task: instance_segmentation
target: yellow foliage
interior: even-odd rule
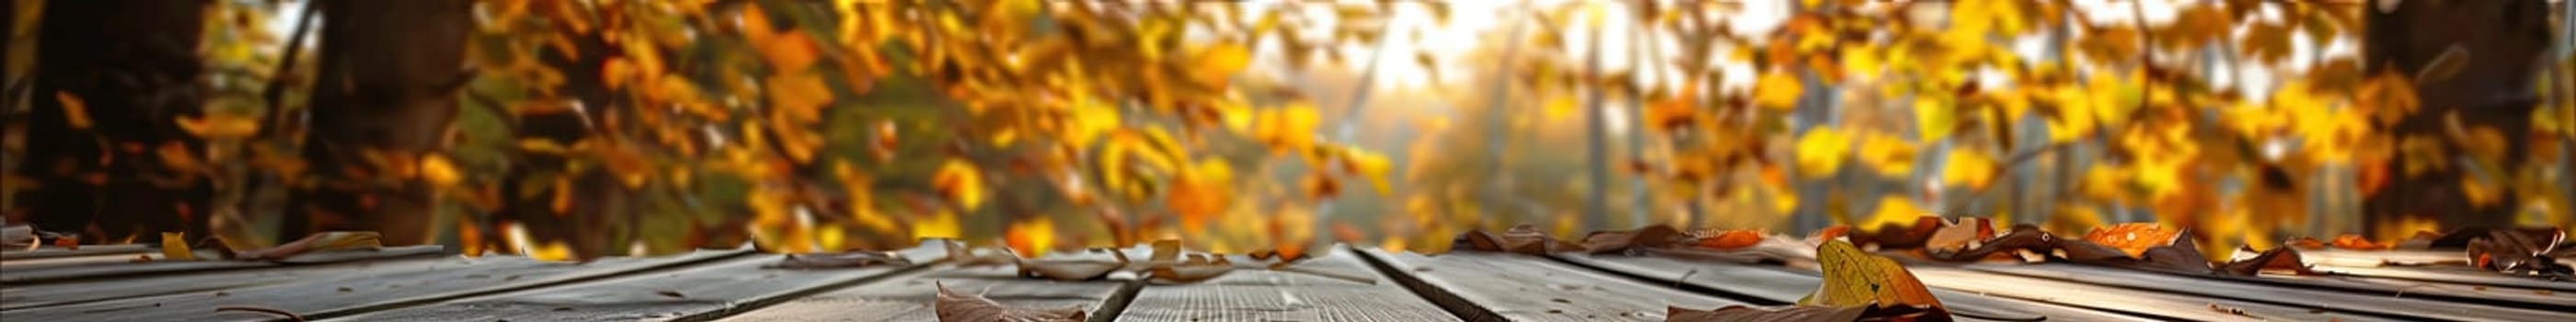
[[[1946,183],[1966,186],[1974,190],[1982,190],[1986,188],[1999,167],[1994,159],[1982,151],[1974,149],[1952,149],[1946,160],[1944,169],[1942,173],[1942,180]]]
[[[1005,242],[1022,257],[1036,258],[1055,248],[1055,244],[1057,239],[1056,232],[1052,219],[1044,216],[1037,216],[1036,218],[1011,224],[1009,229],[1005,234]]]
[[[1283,107],[1262,110],[1255,116],[1257,124],[1253,136],[1258,140],[1270,146],[1274,154],[1308,151],[1314,144],[1315,127],[1320,123],[1320,117],[1313,106],[1299,101]]]
[[[1812,179],[1828,177],[1834,174],[1848,156],[1852,139],[1833,128],[1816,128],[1808,130],[1797,142],[1794,158],[1797,166],[1797,173],[1800,178]]]
[[[963,233],[958,215],[950,211],[942,210],[930,215],[929,218],[914,221],[911,226],[912,236],[916,238],[943,238],[954,239],[963,237]]]
[[[972,163],[962,159],[950,159],[942,164],[935,174],[932,180],[933,187],[939,194],[963,209],[970,211],[978,208],[983,200],[985,192],[984,183],[980,173]]]
[[[1761,76],[1753,91],[1756,98],[1755,103],[1762,107],[1777,110],[1789,110],[1795,108],[1797,100],[1803,92],[1803,85],[1797,77],[1789,73],[1773,72]]]
[[[1867,166],[1875,173],[1883,177],[1900,178],[1910,175],[1913,170],[1912,165],[1918,154],[1918,147],[1900,138],[1883,133],[1872,132],[1865,135],[1861,140],[1861,145],[1857,154],[1862,164]]]
[[[1849,223],[1854,227],[1863,227],[1872,229],[1888,224],[1911,224],[1921,217],[1929,215],[1934,216],[1938,215],[1921,208],[1914,204],[1910,198],[1899,195],[1885,195],[1880,199],[1873,214],[1866,218],[1861,218],[1859,222]]]
[[[1180,216],[1183,229],[1198,229],[1204,226],[1207,221],[1226,211],[1233,199],[1232,186],[1234,179],[1231,167],[1220,160],[1209,159],[1199,161],[1187,169],[1179,173],[1167,198],[1167,207]]]
[[[449,159],[439,154],[432,153],[422,155],[418,163],[419,171],[421,178],[432,186],[441,188],[452,187],[461,181],[461,175]]]
[[[176,120],[177,125],[183,130],[198,137],[211,140],[226,139],[239,139],[248,138],[257,133],[259,126],[258,121],[251,117],[242,115],[225,113],[210,113],[201,117],[183,117]]]

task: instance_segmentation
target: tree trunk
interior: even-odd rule
[[[153,232],[187,232],[202,236],[210,188],[203,173],[164,166],[164,156],[202,156],[201,141],[177,127],[175,120],[199,115],[203,96],[195,82],[202,71],[196,52],[207,2],[200,0],[138,0],[134,1],[51,1],[44,8],[33,88],[29,92],[33,107],[25,132],[27,155],[18,173],[37,182],[39,190],[23,192],[22,205],[38,229],[84,233],[89,243],[138,235],[143,240],[159,239]]]
[[[2502,183],[2525,158],[2536,97],[2532,81],[2541,66],[2537,64],[2551,43],[2548,7],[2541,1],[2402,1],[2392,7],[2375,1],[2365,8],[2367,27],[2363,51],[2372,72],[2391,71],[2413,76],[2422,107],[2415,114],[2383,130],[2400,137],[2444,138],[2454,117],[2462,130],[2484,127],[2500,131],[2507,151],[2501,169],[2482,169]],[[2482,205],[2472,203],[2460,186],[2465,177],[2476,175],[2461,161],[2435,171],[2412,176],[2405,175],[2406,159],[2401,156],[2384,168],[2394,180],[2366,198],[2365,224],[2378,229],[2404,219],[2433,220],[2445,228],[2510,225],[2518,204],[2516,194],[2507,190],[2498,202]],[[2457,72],[2425,71],[2444,59],[2458,64]],[[2441,155],[2466,155],[2460,147],[2445,140]]]
[[[311,166],[310,181],[298,185],[289,207],[290,215],[281,240],[293,239],[315,230],[372,230],[381,232],[387,244],[419,244],[430,240],[426,230],[437,204],[427,184],[409,176],[415,169],[405,169],[421,156],[442,151],[447,144],[447,131],[457,107],[454,92],[470,77],[464,71],[465,40],[473,27],[471,0],[413,0],[389,1],[328,0],[320,2],[324,17],[318,75],[312,98],[311,130],[302,152]]]

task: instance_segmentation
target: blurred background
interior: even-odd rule
[[[1562,237],[1658,224],[1801,235],[1836,224],[1868,229],[1927,216],[1982,217],[2070,232],[2129,221],[2193,229],[2204,248],[2267,247],[2292,237],[2361,234],[2380,241],[2463,227],[2574,226],[2570,46],[2576,30],[2564,1],[1392,1],[1023,1],[209,0],[73,1],[10,0],[6,65],[6,222],[85,244],[143,242],[177,231],[254,248],[324,230],[380,230],[390,244],[449,244],[466,253],[503,252],[565,258],[668,253],[749,242],[780,253],[895,248],[932,236],[1011,246],[1025,254],[1171,238],[1217,252],[1301,251],[1336,241],[1402,250],[1442,250],[1458,232],[1530,224]]]

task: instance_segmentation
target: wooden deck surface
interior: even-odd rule
[[[929,247],[902,251],[917,263],[852,269],[786,270],[765,268],[782,257],[743,250],[708,250],[676,256],[604,259],[587,263],[543,262],[508,256],[466,258],[413,249],[333,254],[289,263],[135,260],[157,256],[139,248],[91,246],[79,251],[46,249],[0,253],[0,315],[11,321],[284,321],[284,316],[238,310],[244,308],[293,312],[311,320],[337,321],[934,321],[935,284],[963,294],[978,294],[1015,308],[1085,310],[1092,321],[1660,321],[1668,305],[1708,310],[1731,305],[1784,305],[1796,302],[1824,281],[1811,266],[1734,264],[1650,256],[1564,254],[1549,256],[1467,252],[1433,255],[1337,247],[1292,272],[1246,269],[1200,283],[1145,282],[1127,273],[1089,282],[1024,279],[1009,267],[958,267]],[[2576,321],[2576,282],[2512,277],[2441,264],[2446,252],[2323,252],[2308,259],[2330,275],[2231,277],[2178,274],[2070,264],[1908,264],[1962,321],[2281,320],[2308,321]]]

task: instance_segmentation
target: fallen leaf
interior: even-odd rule
[[[2326,247],[2325,243],[2312,237],[2299,237],[2284,243],[2292,248],[2311,250],[2318,250]]]
[[[1582,246],[1590,252],[1597,253],[1624,252],[1636,248],[1660,248],[1677,247],[1694,244],[1695,238],[1669,225],[1654,225],[1635,230],[1625,231],[1608,231],[1594,232],[1586,236]]]
[[[1114,261],[1104,261],[1093,259],[1065,259],[1021,260],[1017,262],[1020,276],[1066,281],[1094,280],[1104,278],[1111,273],[1128,267],[1131,263],[1124,254],[1116,250],[1104,250],[1113,256]]]
[[[163,259],[172,260],[196,260],[193,251],[187,244],[184,237],[185,232],[162,232],[161,248]]]
[[[1183,254],[1178,240],[1165,239],[1152,243],[1152,253],[1146,270],[1149,280],[1184,283],[1205,281],[1226,275],[1234,270],[1235,266],[1219,257],[1214,261],[1200,254],[1188,254],[1188,260],[1182,260]]]
[[[780,262],[763,267],[774,269],[820,269],[843,268],[860,268],[884,265],[912,265],[911,261],[887,252],[865,251],[853,251],[849,252],[824,254],[787,254]]]
[[[1752,230],[1728,230],[1709,236],[1699,238],[1696,247],[1717,250],[1731,250],[1755,246],[1762,242],[1764,238],[1760,232]]]
[[[2375,243],[2366,238],[2356,234],[2344,234],[2336,238],[2331,244],[2333,247],[2354,250],[2383,250],[2392,248],[2395,245],[2389,244],[2383,244]]]
[[[249,260],[280,260],[302,254],[325,251],[363,249],[377,249],[382,247],[380,233],[369,231],[332,231],[313,234],[308,237],[274,247],[263,249],[240,252],[238,258]]]
[[[1948,223],[1934,231],[1924,242],[1923,249],[1936,253],[1947,252],[1955,252],[1974,247],[1995,236],[1995,232],[1990,220],[1986,218],[1961,218],[1956,221]]]
[[[1686,322],[1785,321],[1808,322],[1879,321],[1951,321],[1950,316],[1938,310],[1906,306],[1884,307],[1875,305],[1852,307],[1795,306],[1788,307],[1760,308],[1738,305],[1711,310],[1696,310],[1679,307],[1668,307],[1666,322]]]
[[[997,252],[977,252],[977,248],[970,248],[960,243],[952,241],[942,241],[947,251],[947,261],[959,267],[970,267],[1016,265],[1018,260],[1014,253],[1006,250]]]
[[[2165,229],[2153,223],[2125,223],[2107,227],[2098,227],[2087,232],[2083,240],[2115,248],[2127,253],[2133,257],[2143,256],[2147,249],[2171,244],[2179,234],[2179,230]]]
[[[2296,275],[2321,275],[2304,263],[2297,249],[2285,247],[2276,248],[2266,251],[2257,251],[2248,246],[2241,246],[2232,260],[2218,268],[2217,272],[2226,275],[2251,277],[2267,271],[2286,272]]]
[[[1886,307],[1895,306],[1920,307],[1938,311],[1943,307],[1926,287],[1907,270],[1892,259],[1872,254],[1844,241],[1828,241],[1817,248],[1817,259],[1823,272],[1823,282],[1815,292],[1800,300],[1798,304],[1832,307]]]
[[[933,282],[938,292],[934,306],[935,314],[940,322],[1074,322],[1087,320],[1087,313],[1079,307],[1056,309],[1021,309],[1005,307],[999,303],[979,295],[967,295],[954,293],[939,282]]]
[[[1454,239],[1451,251],[1466,250],[1506,252],[1539,255],[1561,252],[1581,251],[1583,246],[1557,240],[1539,231],[1534,225],[1523,224],[1514,227],[1500,234],[1479,230],[1470,231]]]

